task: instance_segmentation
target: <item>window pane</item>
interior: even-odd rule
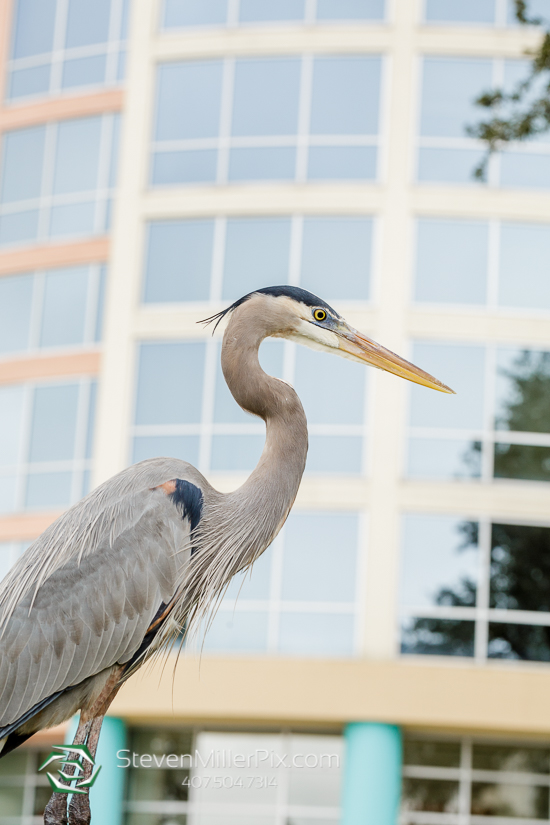
[[[550,528],[545,527],[499,524],[493,524],[490,576],[490,607],[501,609],[550,612]]]
[[[486,302],[486,289],[488,246],[488,223],[480,221],[458,221],[425,218],[418,221],[415,299],[419,301],[450,303],[472,303],[481,304]]]
[[[290,220],[286,218],[253,218],[249,219],[230,219],[227,223],[224,275],[222,294],[223,300],[234,300],[267,284],[284,284],[288,282],[288,275],[290,248]]]
[[[54,32],[56,0],[19,0],[14,5],[16,9],[13,45],[13,58],[22,58],[45,53],[51,51],[53,44],[53,36]]]
[[[296,58],[263,59],[241,59],[236,62],[235,75],[232,128],[232,134],[236,136],[271,135],[293,135],[297,132],[301,65],[301,61]]]
[[[317,20],[382,20],[384,17],[384,0],[317,0]]]
[[[240,0],[239,15],[240,22],[281,21],[292,21],[297,20],[302,21],[304,17],[305,4],[305,0]]]
[[[210,220],[191,220],[187,221],[176,221],[154,222],[149,225],[148,243],[144,297],[145,303],[164,302],[207,301],[210,296],[210,284],[214,227],[214,222]]]
[[[21,275],[0,278],[0,354],[26,350],[29,345],[30,322],[34,280],[34,275]]]
[[[312,424],[360,424],[364,423],[365,385],[367,372],[361,365],[328,356],[323,352],[316,351],[303,347],[296,347],[295,387],[304,407],[308,420]]]
[[[452,439],[432,439],[412,437],[409,441],[407,472],[408,477],[422,479],[444,479],[479,478],[481,474],[481,442]]]
[[[372,252],[373,221],[369,218],[334,217],[326,218],[304,218],[302,249],[302,258],[300,283],[303,288],[330,300],[334,297],[341,300],[368,300],[370,296],[370,276]]]
[[[402,627],[401,653],[405,654],[428,655],[461,656],[470,657],[474,656],[474,643],[475,623],[471,621],[464,621],[433,618],[413,618],[404,621]]]
[[[430,22],[471,23],[485,23],[492,24],[495,20],[495,0],[426,0],[425,19]]]
[[[78,58],[65,61],[63,68],[62,83],[62,88],[69,88],[103,83],[105,78],[106,64],[106,55]]]
[[[240,612],[220,610],[215,616],[204,641],[204,651],[263,652],[267,646],[267,633],[268,617],[266,612]]]
[[[78,267],[51,271],[45,274],[44,281],[43,313],[40,340],[40,346],[44,347],[69,345],[83,342],[86,318],[88,282],[88,267]]]
[[[324,57],[315,59],[314,65],[310,132],[313,134],[377,134],[378,130],[381,62],[379,57]]]
[[[295,176],[296,153],[294,148],[287,147],[275,148],[240,148],[232,149],[230,153],[229,170],[228,177],[230,182],[252,180],[292,180]]]
[[[404,744],[403,764],[408,765],[446,767],[460,767],[461,747],[459,742],[452,742],[417,739],[413,739],[408,736],[404,738]]]
[[[550,481],[550,447],[501,444],[496,443],[494,450],[494,477],[499,478],[511,478],[538,481]]]
[[[534,18],[541,17],[548,21],[548,7],[547,0],[529,0],[528,6],[527,8],[528,16]],[[509,0],[508,7],[508,25],[521,25],[515,15],[515,5],[513,0]]]
[[[355,146],[341,147],[328,147],[312,146],[309,151],[308,168],[308,179],[313,180],[350,179],[350,180],[361,179],[376,179],[377,151],[376,147],[359,147]]]
[[[403,796],[402,807],[407,811],[420,811],[458,813],[458,799],[459,785],[457,781],[445,780],[410,778],[404,777],[403,782]]]
[[[238,573],[232,578],[223,601],[233,609],[236,601],[240,602],[248,600],[267,600],[269,597],[272,565],[273,561],[273,550],[271,546],[255,561],[251,569],[245,572]]]
[[[533,818],[543,820],[548,817],[549,799],[549,789],[543,787],[516,785],[508,782],[504,784],[472,782],[471,813],[475,815],[488,816],[517,817]]]
[[[338,474],[351,475],[360,474],[363,470],[363,440],[360,436],[334,435],[318,435],[309,433],[309,445],[305,472],[309,474],[324,475]]]
[[[47,461],[70,460],[74,458],[79,394],[79,384],[67,384],[59,386],[37,386],[34,391],[34,399],[29,456],[29,461]]]
[[[97,183],[102,117],[92,117],[60,122],[58,128],[56,157],[53,190],[54,194],[91,190],[95,189]]]
[[[66,48],[102,43],[108,41],[111,0],[95,0],[91,5],[88,0],[68,0],[68,9],[66,39]]]
[[[279,649],[282,654],[313,656],[351,656],[353,652],[354,616],[348,615],[313,613],[283,612],[280,618],[280,636]]]
[[[550,429],[550,352],[501,348],[497,353],[496,409],[495,427],[501,430],[548,433]]]
[[[27,480],[26,507],[33,509],[44,509],[64,507],[70,504],[71,500],[72,473],[68,472],[47,472],[45,473],[30,473]]]
[[[509,746],[474,743],[473,747],[472,766],[474,770],[520,772],[544,774],[550,773],[550,754],[548,749],[528,746]]]
[[[403,547],[401,565],[400,604],[409,607],[420,607],[436,605],[470,607],[475,605],[478,575],[478,523],[456,519],[450,516],[420,515],[409,514],[403,518]]]
[[[213,471],[232,472],[251,472],[256,465],[261,455],[265,440],[264,435],[215,435],[212,439],[211,468]]]
[[[13,475],[0,475],[0,513],[7,513],[15,511],[16,501],[16,494],[17,478]]]
[[[0,388],[0,466],[16,465],[20,458],[21,441],[23,433],[22,428],[23,421],[24,397],[25,390],[23,386],[5,386]]]
[[[550,156],[541,154],[522,152],[504,152],[500,160],[501,162],[500,182],[502,186],[543,189],[550,188]]]
[[[483,91],[492,87],[492,61],[487,59],[429,57],[424,59],[423,68],[423,88],[421,112],[421,134],[429,136],[464,137],[466,124],[479,121],[479,110],[474,106],[474,101]],[[453,89],[453,94],[449,95],[449,89]]]
[[[550,662],[550,627],[544,626],[533,626],[508,623],[489,623],[488,658]]]
[[[196,342],[178,343],[150,343],[141,345],[136,406],[136,425],[199,423],[201,418],[203,377],[204,373],[205,344]]]
[[[216,178],[217,162],[217,150],[190,150],[179,152],[156,152],[153,157],[152,182],[155,185],[180,184],[214,182]]]
[[[40,126],[5,133],[3,137],[4,148],[2,170],[2,202],[7,203],[39,197],[41,190],[43,156],[44,152],[45,126]]]
[[[341,738],[336,736],[302,735],[291,735],[291,748],[292,758],[296,758],[298,766],[306,753],[316,757],[316,766],[306,770],[296,767],[290,768],[288,800],[290,805],[306,805],[315,807],[326,806],[338,808],[340,804],[341,784],[341,773],[340,766],[343,760],[343,750]],[[330,820],[312,820],[308,819],[301,822],[313,825],[318,825],[322,822],[328,825],[336,825]]]
[[[411,386],[411,424],[415,426],[457,428],[478,428],[483,426],[483,393],[485,377],[484,360],[484,349],[481,347],[434,343],[422,343],[418,342],[414,344],[412,361],[423,369],[447,383],[457,394],[453,396],[435,393],[417,385]]]
[[[9,98],[14,99],[20,97],[42,94],[48,91],[50,82],[50,63],[46,65],[12,71],[10,78]]]
[[[225,25],[227,17],[227,0],[165,0],[164,9],[164,28],[204,25]]]
[[[474,176],[474,171],[482,159],[483,155],[479,150],[435,148],[420,148],[418,162],[418,181],[437,183],[441,182],[474,185],[479,183]]]
[[[188,462],[196,466],[199,459],[199,436],[140,436],[134,438],[134,442],[132,458],[132,463],[136,463],[150,458],[163,457],[174,457]]]
[[[195,62],[160,65],[158,76],[157,111],[155,136],[157,140],[171,140],[213,137],[217,136],[219,128],[222,74],[222,65],[221,61],[211,62]]]
[[[53,207],[51,211],[50,230],[50,236],[53,238],[57,237],[93,234],[95,229],[95,204],[92,200],[84,203],[66,205]]]
[[[0,218],[0,244],[6,244],[19,243],[35,239],[37,235],[38,227],[38,210],[32,210],[18,213],[5,215]]]
[[[538,309],[550,309],[550,285],[548,275],[548,262],[550,258],[550,229],[545,225],[510,223],[503,223],[501,227],[499,269],[499,287],[498,304],[505,306]]]
[[[356,514],[331,512],[299,513],[291,513],[285,527],[283,571],[281,596],[283,600],[300,601],[352,602],[355,598],[357,571],[358,520]],[[335,553],[339,564],[334,564]]]

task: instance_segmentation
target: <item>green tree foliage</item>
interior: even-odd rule
[[[514,141],[524,141],[550,129],[550,22],[538,17],[530,17],[528,0],[514,0],[516,16],[522,25],[539,26],[545,30],[539,47],[529,55],[532,59],[530,74],[510,92],[500,89],[489,90],[480,95],[476,103],[487,111],[489,117],[472,126],[467,127],[467,134],[483,141],[487,147],[487,153],[473,173],[480,181],[486,178],[487,164],[491,155],[500,150],[507,144]]]

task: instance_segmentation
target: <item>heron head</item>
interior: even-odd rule
[[[389,372],[415,383],[446,393],[454,394],[453,390],[429,374],[350,326],[341,315],[322,299],[301,288],[283,285],[259,289],[243,297],[226,309],[205,321],[216,321],[216,325],[228,314],[247,304],[247,309],[254,310],[254,315],[263,325],[263,336],[281,337],[312,348],[330,353]]]

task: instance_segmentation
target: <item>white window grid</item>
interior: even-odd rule
[[[28,480],[30,472],[72,472],[72,477],[70,498],[72,503],[76,502],[85,494],[87,477],[92,468],[92,459],[86,457],[87,446],[90,433],[89,430],[93,414],[91,410],[91,400],[95,379],[88,377],[56,381],[30,382],[23,384],[24,393],[22,423],[22,436],[19,454],[22,459],[15,464],[0,466],[0,478],[8,477],[14,479],[15,489],[15,497],[14,512],[29,510],[25,504]],[[69,383],[79,387],[74,453],[72,459],[55,461],[29,461],[32,427],[32,416],[34,400],[34,389],[40,386],[65,386]]]
[[[495,608],[490,608],[490,576],[492,529],[492,524],[504,524],[528,526],[535,526],[533,521],[528,522],[511,517],[501,518],[490,518],[475,516],[465,516],[462,521],[478,523],[478,559],[476,604],[472,607],[446,606],[400,606],[400,624],[402,619],[415,619],[430,618],[459,621],[475,621],[474,646],[474,660],[484,664],[493,663],[502,665],[503,659],[488,658],[488,645],[489,623],[535,626],[550,626],[550,613],[535,611]],[[506,659],[507,664],[525,666],[525,661]],[[550,527],[549,523],[538,523],[537,526]],[[418,654],[403,654],[409,656]]]
[[[341,812],[339,807],[319,806],[305,806],[291,805],[289,801],[289,771],[283,769],[268,771],[268,775],[276,775],[277,783],[277,800],[271,804],[242,805],[197,803],[193,798],[193,777],[201,778],[197,770],[190,771],[190,801],[125,801],[123,806],[126,813],[145,814],[157,814],[167,816],[187,815],[188,825],[200,825],[203,815],[244,817],[244,821],[248,823],[249,818],[266,816],[273,825],[286,825],[296,817],[312,818],[316,822],[326,821],[326,825],[338,825]],[[270,738],[277,734],[279,740],[277,750],[280,755],[291,753],[291,732],[285,729],[279,733],[269,732]],[[197,736],[203,729],[192,728],[192,743],[190,753],[195,754]],[[244,773],[259,774],[258,768]],[[167,766],[161,770],[181,770]],[[267,770],[263,767],[262,774]]]
[[[82,341],[77,344],[72,344],[65,347],[48,347],[40,345],[41,323],[42,319],[45,289],[45,280],[48,270],[41,270],[31,273],[24,273],[25,275],[30,274],[33,279],[31,306],[31,315],[29,329],[29,337],[27,347],[22,351],[32,356],[41,352],[45,349],[53,350],[62,349],[62,350],[93,346],[98,343],[102,312],[101,299],[105,276],[105,265],[100,264],[85,265],[89,272],[87,290],[85,320]],[[12,351],[5,353],[0,352],[0,359],[16,357],[20,352]],[[18,273],[15,277],[22,273]]]
[[[433,215],[423,214],[414,221],[413,239],[414,245],[411,257],[411,263],[413,275],[411,279],[411,303],[423,308],[436,310],[441,307],[471,313],[481,307],[491,313],[508,315],[512,312],[520,317],[549,314],[549,310],[544,308],[521,308],[503,304],[498,301],[499,283],[499,274],[501,259],[501,233],[503,223],[519,223],[492,218],[486,221],[478,220],[477,223],[486,223],[488,227],[488,249],[486,275],[487,281],[486,301],[482,304],[460,304],[451,302],[422,301],[414,297],[414,291],[416,280],[416,270],[419,221],[426,218],[442,219],[451,221],[455,219],[441,214]],[[540,222],[521,222],[526,226],[540,225]],[[460,218],[456,222],[459,223],[464,219]]]
[[[403,766],[402,772],[403,778],[418,779],[435,779],[455,781],[459,783],[458,790],[458,813],[438,813],[402,810],[399,819],[399,825],[513,825],[540,825],[550,821],[550,811],[544,820],[538,819],[515,817],[480,816],[471,814],[471,801],[472,783],[477,782],[550,787],[550,775],[524,772],[478,770],[472,767],[473,744],[488,744],[516,746],[527,746],[531,745],[546,746],[544,742],[507,741],[465,737],[460,740],[460,767],[416,766],[409,764]],[[458,740],[441,737],[415,735],[414,740],[423,739],[432,742],[454,742]]]
[[[325,20],[317,18],[317,0],[305,0],[304,19],[268,21],[245,22],[239,20],[240,14],[240,0],[228,0],[227,7],[227,15],[225,24],[203,24],[195,26],[186,26],[180,28],[192,30],[198,28],[211,28],[224,26],[228,28],[269,26],[322,25],[338,26],[353,23],[353,25],[384,25],[387,21],[389,0],[385,0],[385,13],[383,19],[366,19],[346,18]],[[174,27],[165,27],[161,24],[164,17],[164,4],[163,2],[161,21],[159,28],[165,32],[172,31]]]
[[[214,436],[248,435],[265,436],[265,426],[264,422],[236,423],[215,423],[214,418],[215,395],[217,368],[220,355],[219,349],[220,345],[219,338],[198,339],[206,348],[203,385],[201,422],[192,424],[133,425],[130,429],[130,445],[135,437],[144,436],[181,436],[190,435],[199,437],[199,449],[198,470],[205,474],[211,472],[212,440]],[[365,384],[364,418],[361,424],[308,424],[309,435],[326,436],[354,436],[362,438],[362,450],[360,475],[367,473],[367,416],[369,404],[368,393],[368,380]],[[288,341],[283,341],[283,369],[282,380],[293,385],[296,359],[296,345]],[[196,339],[170,341],[174,343],[197,343]],[[135,375],[139,375],[139,347]],[[217,471],[217,473],[228,475],[229,471]],[[131,457],[131,447],[129,453]]]
[[[237,58],[224,58],[223,63],[220,127],[218,136],[211,138],[152,141],[152,153],[208,149],[217,150],[217,163],[216,184],[223,185],[235,181],[229,181],[229,172],[230,150],[236,148],[255,148],[296,147],[295,182],[302,183],[307,181],[308,156],[310,147],[325,146],[346,146],[373,147],[377,149],[376,171],[373,181],[377,180],[380,174],[381,162],[380,156],[383,143],[382,124],[384,123],[383,110],[384,91],[386,84],[385,56],[370,53],[368,57],[380,57],[381,63],[379,118],[378,135],[310,135],[309,130],[313,82],[313,62],[316,55],[306,54],[301,56],[301,74],[297,133],[290,135],[256,136],[247,137],[231,136],[231,130],[235,68]],[[363,179],[356,179],[360,184]]]
[[[95,188],[87,191],[58,194],[52,193],[53,186],[58,127],[59,122],[51,122],[46,125],[45,145],[42,169],[41,190],[40,197],[0,204],[0,217],[5,215],[37,210],[39,214],[37,235],[33,242],[47,241],[50,237],[51,210],[56,206],[94,202],[94,220],[91,235],[102,234],[107,230],[110,202],[115,192],[115,186],[110,184],[111,171],[116,162],[114,141],[116,137],[116,122],[120,115],[105,114],[101,116],[101,128],[97,184]],[[12,245],[20,245],[21,241],[15,241]],[[5,163],[5,154],[2,160],[2,168]],[[64,237],[56,234],[56,240]]]
[[[484,373],[483,426],[477,429],[462,429],[439,427],[408,426],[408,440],[415,438],[438,440],[454,440],[481,444],[481,468],[480,477],[473,479],[469,477],[469,481],[475,480],[484,483],[506,483],[506,479],[494,478],[494,459],[495,445],[500,444],[550,447],[550,433],[527,432],[498,429],[495,425],[497,365],[497,353],[499,349],[517,349],[521,351],[544,351],[544,346],[536,347],[515,342],[510,344],[485,344]],[[473,346],[476,342],[460,342],[452,341],[453,346]],[[403,475],[407,476],[407,468],[403,467]],[[522,480],[512,479],[516,484]],[[452,343],[446,340],[445,344]]]
[[[122,28],[126,5],[130,0],[111,0],[108,40],[104,43],[68,48],[64,46],[66,35],[69,5],[68,0],[57,0],[54,29],[53,47],[51,52],[20,58],[7,60],[8,84],[8,100],[11,76],[14,71],[47,65],[51,65],[49,88],[47,92],[25,97],[41,97],[45,95],[74,94],[84,87],[73,86],[62,89],[62,77],[64,62],[72,59],[106,55],[105,82],[92,85],[99,87],[116,85],[121,82],[119,67],[122,55],[126,47],[126,39],[123,35]],[[12,33],[16,33],[14,24]],[[88,91],[90,86],[86,85]]]
[[[453,185],[446,182],[424,181],[419,181],[419,162],[420,150],[424,148],[471,150],[476,150],[481,157],[487,150],[485,143],[475,138],[466,137],[424,136],[420,134],[421,105],[423,89],[423,73],[424,61],[422,57],[419,75],[420,81],[418,98],[417,129],[414,180],[424,185],[448,186]],[[514,152],[519,152],[525,155],[550,155],[550,142],[535,141],[512,142],[506,146],[505,153]],[[495,152],[489,157],[484,184],[493,187],[501,186],[502,152]],[[500,88],[504,86],[506,58],[492,58],[492,69],[491,88]],[[478,121],[488,116],[480,107]],[[472,165],[472,179],[467,184],[463,183],[459,185],[475,185]],[[480,85],[479,94],[481,95],[487,89]],[[447,57],[450,55],[441,55]]]
[[[348,615],[353,617],[354,627],[352,649],[352,656],[359,655],[361,649],[364,609],[365,580],[366,562],[364,550],[367,527],[367,513],[355,511],[358,519],[357,556],[355,575],[355,591],[353,600],[348,602],[286,600],[282,598],[283,552],[286,526],[284,526],[272,545],[271,567],[269,577],[269,595],[267,599],[248,599],[240,593],[236,598],[226,597],[219,606],[219,614],[226,615],[255,612],[268,613],[268,633],[265,654],[276,654],[280,652],[279,642],[281,617],[285,613]]]
[[[18,787],[23,787],[23,801],[19,815],[7,816],[2,816],[2,825],[43,825],[43,816],[34,814],[37,798],[37,792],[41,788],[49,788],[47,775],[38,773],[39,761],[45,756],[43,751],[32,748],[25,748],[17,752],[25,754],[26,758],[25,772],[20,774],[2,776],[0,771],[0,788],[5,787],[13,788]],[[6,761],[11,758],[8,754]]]
[[[219,304],[223,302],[223,287],[225,260],[227,225],[231,218],[219,217],[213,219],[214,226],[212,248],[212,257],[209,296],[208,301],[213,304]],[[286,283],[290,286],[301,287],[301,273],[304,227],[304,219],[320,216],[298,215],[277,215],[276,218],[290,219],[290,232],[289,259]],[[369,291],[369,298],[365,300],[352,300],[359,308],[374,301],[380,261],[380,223],[377,217],[372,214],[363,214],[359,216],[373,221],[372,242],[370,266]],[[330,214],[321,216],[328,218],[343,218],[350,217],[355,218],[359,215]],[[149,243],[149,232],[152,222],[147,224],[147,247]],[[270,216],[255,214],[253,218],[269,218],[275,216]],[[145,287],[145,278],[142,278],[142,295]],[[142,260],[147,261],[147,253]],[[332,296],[322,296],[330,300]]]
[[[457,25],[470,26],[474,26],[482,28],[493,27],[509,27],[508,18],[508,12],[509,0],[494,0],[495,4],[495,13],[493,23],[487,23],[460,21],[457,23],[450,21],[433,21],[427,20],[427,16],[426,12],[427,6],[427,0],[422,0],[421,19],[424,25],[433,26],[453,26]]]

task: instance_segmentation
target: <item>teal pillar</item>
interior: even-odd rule
[[[393,725],[374,723],[349,723],[345,730],[345,744],[342,807],[342,825],[398,825],[401,786],[402,750],[401,732],[399,728]]]
[[[126,777],[127,771],[119,766],[120,763],[116,755],[119,750],[126,748],[126,724],[121,718],[106,716],[103,721],[98,747],[95,759],[96,765],[100,765],[101,769],[93,786],[90,790],[90,803],[92,814],[92,823],[101,823],[105,825],[121,825],[123,817],[123,807]],[[75,734],[79,717],[75,717],[67,732],[66,743],[71,744]]]

